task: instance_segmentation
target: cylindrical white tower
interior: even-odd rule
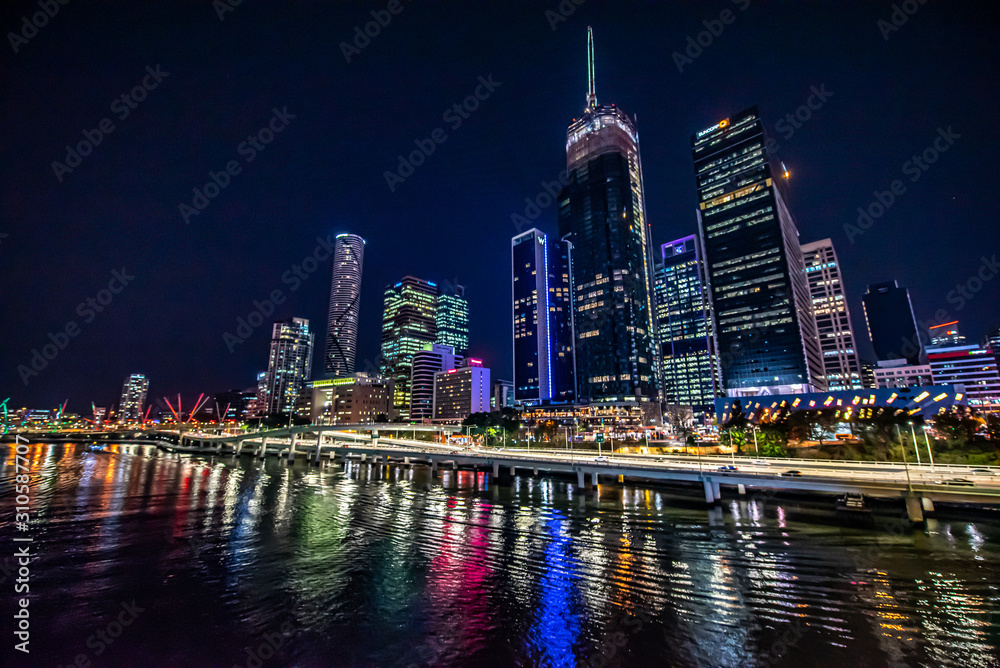
[[[335,243],[328,324],[325,352],[324,371],[335,376],[351,376],[354,372],[357,347],[358,323],[363,260],[365,240],[357,234],[338,234]]]

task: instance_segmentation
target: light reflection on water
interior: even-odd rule
[[[523,476],[504,486],[481,472],[441,470],[436,478],[426,468],[350,463],[321,468],[270,460],[203,459],[160,453],[148,446],[112,446],[113,454],[85,454],[79,445],[32,445],[30,451],[33,517],[32,607],[38,665],[68,664],[80,653],[102,665],[241,666],[267,641],[273,646],[264,665],[338,666],[343,665],[720,665],[997,665],[1000,637],[1000,526],[987,520],[936,520],[920,531],[890,531],[894,518],[879,520],[874,528],[852,528],[837,522],[805,522],[795,505],[739,499],[708,511],[679,499],[666,489],[603,485],[597,494],[564,481]],[[122,603],[134,600],[145,612],[98,656],[90,638],[113,621]],[[13,499],[13,462],[7,450],[0,471],[0,495]],[[8,536],[13,532],[13,501],[0,508],[0,522]]]

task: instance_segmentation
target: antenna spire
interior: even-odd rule
[[[594,49],[592,28],[588,25],[588,41],[587,45],[588,57],[588,88],[586,110],[588,111],[597,106],[597,102],[595,82]]]

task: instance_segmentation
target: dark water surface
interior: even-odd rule
[[[14,460],[8,445],[0,472],[1,559],[9,571],[14,536],[32,535],[30,657],[13,652],[14,574],[3,573],[3,665],[38,665],[151,666],[578,666],[854,666],[859,665],[1000,666],[1000,526],[993,520],[932,520],[926,529],[900,531],[894,515],[863,529],[832,521],[805,521],[794,505],[767,499],[728,501],[713,512],[685,502],[664,489],[602,484],[598,495],[562,480],[521,476],[502,486],[480,473],[443,471],[435,478],[426,467],[337,465],[321,469],[306,464],[168,455],[147,446],[114,446],[115,455],[84,454],[82,445],[30,445],[32,524],[25,534],[14,525]]]

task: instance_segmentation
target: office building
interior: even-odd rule
[[[515,400],[533,404],[544,400],[571,401],[576,397],[572,292],[572,245],[567,241],[553,242],[541,231],[534,228],[512,238],[512,303]]]
[[[325,345],[324,371],[334,376],[348,376],[354,373],[357,348],[358,324],[365,239],[353,234],[338,234],[335,239],[327,334]]]
[[[718,364],[700,246],[697,238],[692,235],[662,245],[654,282],[657,332],[663,398],[668,404],[691,406],[694,413],[703,414],[712,411],[718,390]]]
[[[958,328],[958,320],[931,326],[927,329],[930,337],[930,345],[936,347],[955,346],[966,345],[966,338],[960,334]]]
[[[929,347],[926,352],[934,383],[954,385],[958,390],[965,392],[969,406],[991,410],[1000,409],[1000,376],[996,359],[990,350],[976,345]]]
[[[812,301],[828,390],[863,389],[860,363],[839,264],[831,239],[820,240],[801,246]]]
[[[1000,328],[997,328],[990,331],[990,332],[987,336],[986,345],[992,352],[996,360],[999,368],[1000,366]]]
[[[912,365],[919,364],[923,355],[922,344],[918,333],[908,290],[899,286],[897,282],[893,281],[869,285],[862,301],[869,335],[877,360],[888,360],[904,358]]]
[[[217,409],[217,414],[222,421],[241,423],[248,417],[250,407],[256,396],[256,387],[245,390],[236,389],[216,394],[214,398],[214,402]]]
[[[361,373],[357,373],[350,377],[319,380],[308,383],[307,390],[310,401],[310,422],[314,424],[344,425],[351,424],[370,424],[393,421],[396,417],[393,405],[393,380]]]
[[[456,354],[456,350],[452,346],[440,344],[427,344],[424,349],[415,353],[412,360],[410,392],[410,420],[415,421],[433,418],[434,386],[435,373],[458,368],[463,365],[464,357]]]
[[[441,289],[437,298],[436,317],[436,342],[453,348],[455,353],[461,356],[467,354],[469,342],[469,309],[467,300],[465,296],[465,286],[446,284]]]
[[[511,408],[515,406],[514,393],[514,386],[512,381],[497,379],[492,382],[490,406],[492,412],[498,412],[505,408]]]
[[[143,419],[143,412],[149,385],[147,378],[141,374],[132,374],[124,382],[120,399],[117,419],[118,423],[137,422]]]
[[[875,372],[876,365],[866,361],[861,361],[861,372],[863,388],[870,389],[878,387]]]
[[[413,356],[427,345],[435,342],[437,335],[436,325],[438,288],[437,284],[407,275],[400,282],[386,287],[385,291],[381,346],[381,375],[394,381],[394,407],[401,419],[409,421],[410,403],[410,387]]]
[[[652,283],[652,258],[650,232],[646,218],[638,136],[635,121],[614,105],[598,105],[594,75],[593,36],[588,27],[588,91],[583,115],[568,126],[566,148],[568,183],[558,194],[559,237],[570,242],[572,250],[573,325],[575,329],[576,391],[578,401],[639,401],[658,398]]]
[[[934,384],[930,365],[911,365],[904,359],[879,361],[873,371],[875,379],[875,388],[902,388],[916,386],[925,386]]]
[[[697,184],[699,231],[707,269],[719,353],[723,391],[729,396],[806,392],[826,389],[825,373],[797,229],[784,193],[783,173],[773,165],[767,150],[763,123],[754,107],[701,130],[690,138]]]
[[[263,393],[260,397],[260,408],[264,415],[290,415],[294,412],[301,393],[311,376],[311,369],[313,345],[313,336],[307,319],[293,318],[287,321],[273,323],[268,369],[263,383]]]
[[[491,387],[490,376],[490,369],[482,367],[481,360],[470,359],[467,366],[457,369],[446,370],[435,374],[434,389],[433,420],[437,421],[460,422],[473,413],[490,412]]]

